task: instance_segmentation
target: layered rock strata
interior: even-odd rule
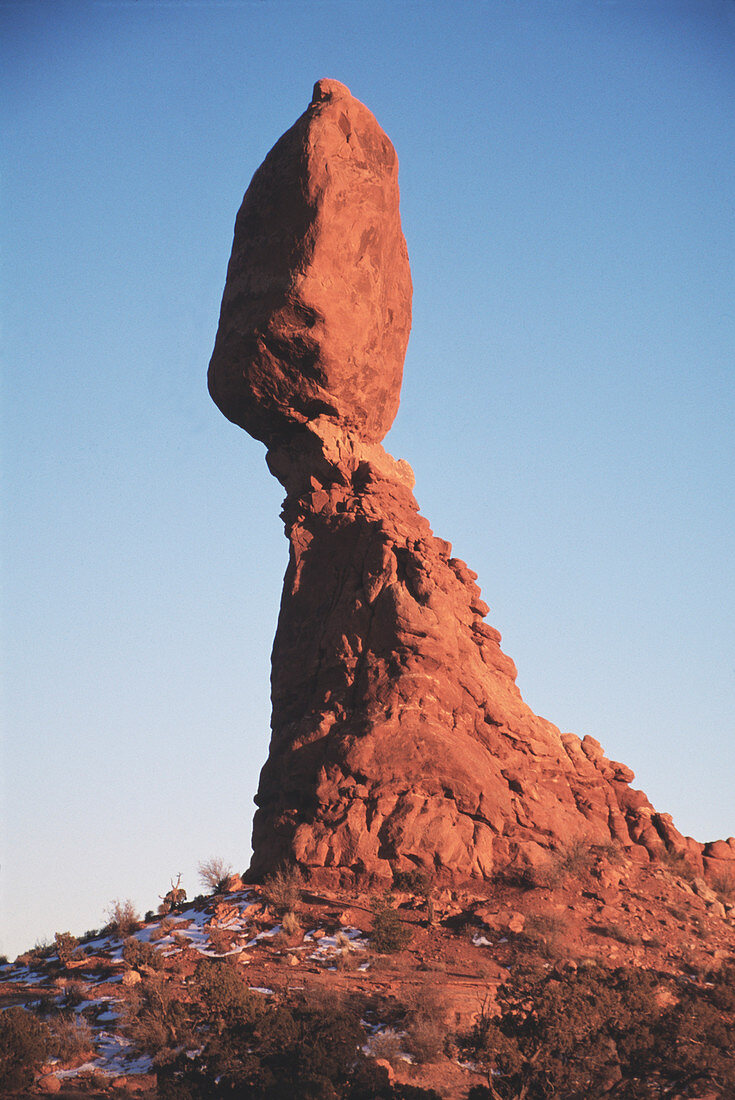
[[[700,873],[735,868],[735,840],[703,846],[684,836],[631,785],[631,770],[606,758],[595,739],[565,734],[531,712],[517,689],[513,662],[503,653],[473,573],[418,513],[410,466],[389,456],[380,443],[396,412],[410,319],[411,281],[398,211],[397,162],[392,146],[369,111],[336,81],[319,81],[310,107],[272,150],[247,191],[238,219],[210,376],[210,392],[225,415],[268,444],[268,466],[288,491],[282,512],[291,548],[272,660],[272,740],[256,799],[251,874],[262,875],[284,860],[387,877],[392,870],[424,867],[462,877],[488,877],[507,864],[536,864],[576,839],[603,846],[615,841],[641,862],[676,853]]]

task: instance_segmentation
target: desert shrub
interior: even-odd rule
[[[301,930],[301,926],[297,915],[292,910],[288,910],[282,917],[281,926],[284,933],[288,936],[293,936],[298,934]]]
[[[63,1063],[70,1063],[89,1053],[93,1048],[92,1032],[86,1020],[74,1012],[63,1011],[54,1014],[49,1020],[49,1034],[48,1052]]]
[[[130,937],[123,943],[122,956],[124,960],[131,968],[139,969],[143,966],[147,966],[155,970],[160,970],[163,966],[163,956],[151,943],[141,941],[134,937]]]
[[[224,893],[227,887],[228,881],[233,874],[232,866],[220,857],[214,857],[198,863],[198,871],[200,882],[214,894]]]
[[[569,918],[563,913],[543,913],[529,914],[526,918],[523,931],[523,937],[527,943],[545,957],[551,959],[558,959],[569,954],[566,940],[569,930]]]
[[[731,901],[735,900],[735,873],[731,871],[723,871],[714,875],[712,879],[711,886],[720,896],[724,901]]]
[[[427,897],[433,888],[433,883],[431,878],[425,871],[418,869],[412,869],[408,871],[396,871],[393,875],[393,884],[395,889],[399,891],[404,891],[422,897]]]
[[[537,866],[527,867],[517,872],[517,877],[520,884],[532,888],[547,888],[552,889],[560,885],[569,878],[583,878],[588,874],[594,862],[595,854],[590,845],[585,840],[575,840],[551,853],[544,863]]]
[[[661,862],[672,874],[691,882],[696,875],[696,870],[692,865],[689,857],[687,853],[673,849],[664,849],[659,856]]]
[[[557,861],[563,873],[570,877],[581,877],[588,873],[594,860],[594,853],[589,843],[584,840],[576,839],[557,851],[556,856]]]
[[[376,1065],[370,1057],[358,1063],[352,1075],[349,1091],[346,1095],[346,1100],[443,1100],[442,1096],[434,1090],[403,1083],[390,1084],[388,1072],[384,1067]]]
[[[16,961],[21,964],[27,965],[31,969],[42,965],[55,952],[55,946],[44,940],[39,940],[32,948],[17,957]]]
[[[640,945],[643,941],[641,935],[619,924],[612,922],[595,925],[592,930],[598,935],[613,939],[622,944],[631,946],[636,945]]]
[[[409,871],[399,871],[394,873],[393,886],[398,890],[410,893],[422,899],[425,907],[430,925],[434,924],[436,919],[435,914],[436,884],[429,874],[425,870],[413,869]]]
[[[173,911],[183,906],[187,898],[186,890],[181,885],[181,873],[179,873],[175,884],[172,877],[170,883],[170,888],[164,896],[159,896],[161,899],[161,904],[158,908],[159,915],[164,915]],[[200,874],[203,865],[200,863]],[[210,864],[216,861],[209,861]],[[151,914],[151,919],[153,918],[153,914]]]
[[[401,1034],[392,1028],[386,1028],[370,1037],[367,1045],[373,1058],[384,1060],[395,1066],[401,1059],[404,1052],[404,1040]]]
[[[405,949],[412,940],[412,930],[405,925],[397,911],[392,907],[392,895],[385,895],[384,897],[376,899],[373,905],[373,919],[370,940],[376,951],[386,954],[391,954]]]
[[[443,1052],[447,1035],[446,1018],[446,1004],[438,992],[431,985],[423,985],[410,993],[406,1002],[406,1043],[407,1049],[419,1063],[435,1062]]]
[[[168,936],[176,929],[177,922],[165,916],[158,926],[150,930],[150,941],[155,942]]]
[[[0,1088],[10,1091],[31,1085],[35,1072],[47,1056],[50,1043],[50,1032],[48,1026],[43,1023],[32,1013],[20,1007],[12,1007],[0,1013]]]
[[[315,1006],[304,1000],[288,1004],[264,1005],[257,1017],[235,1014],[217,1031],[212,1033],[200,1053],[193,1058],[183,1054],[161,1067],[158,1076],[159,1095],[165,1100],[175,1100],[246,1096],[255,1100],[328,1100],[348,1096],[356,1064],[364,1059],[359,1050],[364,1034],[357,1015],[340,1002],[328,1003],[321,999]]]
[[[83,983],[79,981],[69,981],[65,986],[63,990],[63,1005],[67,1008],[73,1008],[84,1002],[85,998],[85,987]]]
[[[420,1018],[410,1024],[407,1034],[407,1048],[419,1064],[431,1063],[436,1061],[443,1055],[447,1030],[445,1025],[432,1020]]]
[[[612,839],[602,843],[592,845],[591,850],[594,856],[603,858],[608,863],[615,866],[619,866],[625,863],[626,859],[625,849],[620,841]]]
[[[218,927],[208,929],[210,943],[215,952],[219,954],[226,954],[232,947],[236,937],[236,933],[234,931]]]
[[[78,953],[78,942],[76,938],[68,932],[57,933],[55,935],[55,946],[60,962],[66,967]]]
[[[295,911],[299,906],[304,885],[304,880],[301,870],[295,866],[283,865],[264,880],[262,887],[262,894],[266,901],[279,912]]]
[[[240,1024],[253,1024],[262,1016],[263,1003],[262,998],[249,990],[238,972],[230,962],[202,960],[197,968],[192,987],[193,993],[204,1009],[209,1020],[216,1020],[223,1024],[232,1024],[235,1020]]]
[[[178,987],[161,973],[145,976],[137,986],[133,987],[125,1004],[122,1022],[122,1030],[137,1053],[148,1054],[161,1061],[166,1061],[174,1051],[193,1039],[192,1015],[188,1005],[182,1001]]]
[[[722,1012],[735,1013],[735,964],[730,963],[707,974],[709,987],[705,995],[710,1002]]]
[[[679,1001],[662,1008],[657,976],[633,969],[610,971],[595,965],[564,976],[536,971],[520,975],[497,990],[497,1010],[488,1003],[472,1029],[467,1046],[487,1072],[487,1086],[478,1086],[471,1094],[475,1099],[512,1100],[521,1095],[537,1100],[563,1096],[567,1100],[582,1100],[608,1094],[631,1100],[674,1094],[694,1098],[710,1087],[727,1096],[735,1089],[735,1070],[731,1056],[734,1029],[712,1002],[709,993],[690,985],[678,991]]]
[[[119,936],[128,936],[140,927],[140,917],[134,904],[130,899],[122,900],[116,899],[111,903],[106,912],[107,922],[107,929],[111,934]]]

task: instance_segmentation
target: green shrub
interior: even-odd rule
[[[174,1051],[193,1039],[192,1015],[189,1005],[183,1002],[178,987],[161,972],[145,977],[129,994],[124,1007],[122,1029],[135,1051],[142,1054],[148,1054],[165,1061]]]
[[[218,961],[203,960],[199,963],[192,985],[192,991],[203,1008],[207,1019],[241,1026],[254,1024],[262,1015],[263,1007],[262,997],[250,991],[233,965],[227,961]]]
[[[76,938],[68,932],[57,933],[55,935],[55,945],[58,956],[61,963],[66,967],[78,954],[78,942]]]
[[[162,1100],[215,1100],[220,1097],[247,1097],[251,1100],[331,1100],[350,1095],[349,1088],[356,1064],[364,1059],[359,1049],[365,1038],[358,1016],[341,1003],[320,999],[316,1005],[303,1000],[289,1004],[265,1005],[255,1018],[234,1014],[208,1040],[199,1054],[193,1058],[183,1054],[159,1068],[158,1091]]]
[[[122,956],[124,960],[131,968],[136,969],[146,966],[159,971],[163,966],[163,956],[151,943],[141,941],[134,937],[130,937],[123,943]]]
[[[562,1097],[566,1100],[583,1100],[608,1094],[631,1100],[672,1095],[695,1097],[712,1090],[716,1095],[735,1095],[735,1067],[732,1059],[733,1027],[716,1005],[711,992],[692,985],[677,988],[675,997],[662,1002],[659,976],[634,969],[612,971],[595,965],[564,975],[539,969],[517,974],[498,990],[495,1005],[488,999],[466,1043],[472,1057],[484,1067],[488,1083],[469,1093],[476,1100],[514,1100],[521,1095],[533,1100]]]
[[[412,930],[403,922],[399,914],[392,906],[392,895],[387,895],[376,900],[373,905],[373,922],[370,934],[370,940],[376,951],[386,954],[391,954],[405,949],[411,941],[413,936]]]
[[[393,884],[395,889],[416,895],[424,898],[428,897],[433,889],[433,882],[427,872],[419,869],[412,869],[408,871],[395,871],[393,877]]]
[[[50,1029],[31,1012],[19,1007],[12,1007],[0,1013],[0,1088],[10,1090],[24,1088],[31,1084],[35,1073],[47,1056],[50,1043]]]

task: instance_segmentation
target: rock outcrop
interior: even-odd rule
[[[216,342],[209,370],[210,393],[223,414],[269,446],[292,437],[294,428],[324,414],[332,417],[350,431],[371,442],[384,438],[398,410],[403,364],[411,323],[411,276],[398,208],[398,162],[393,146],[370,112],[336,80],[317,82],[310,107],[276,144],[254,176],[238,214]]]
[[[682,834],[631,785],[631,769],[607,759],[596,740],[563,733],[530,710],[517,690],[513,661],[503,653],[473,573],[418,513],[410,466],[389,456],[380,444],[395,415],[410,321],[411,283],[398,209],[397,162],[392,146],[369,111],[336,81],[319,81],[310,108],[275,146],[253,179],[238,216],[217,341],[210,369],[210,391],[223,413],[267,444],[269,468],[287,490],[283,513],[290,552],[272,661],[272,741],[256,799],[251,874],[260,876],[284,860],[381,876],[417,866],[462,877],[490,877],[500,866],[542,864],[552,851],[578,840],[604,847],[614,841],[640,862],[681,856],[701,875],[735,867],[735,839],[703,847]]]

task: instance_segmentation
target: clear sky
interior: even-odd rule
[[[316,78],[337,77],[370,107],[397,146],[403,217],[414,279],[414,319],[399,415],[385,447],[414,466],[419,504],[434,528],[476,572],[528,703],[563,729],[595,736],[682,831],[702,840],[735,834],[735,586],[735,284],[735,4],[730,0],[490,0],[109,2],[0,0],[3,149],[2,177],[4,773],[1,949],[11,955],[56,932],[97,928],[115,897],[152,909],[179,870],[190,896],[198,892],[196,863],[213,855],[247,867],[254,792],[269,737],[269,658],[288,549],[278,516],[282,491],[265,467],[263,447],[224,419],[207,396],[206,383],[236,211],[252,174],[275,141],[306,107]]]

